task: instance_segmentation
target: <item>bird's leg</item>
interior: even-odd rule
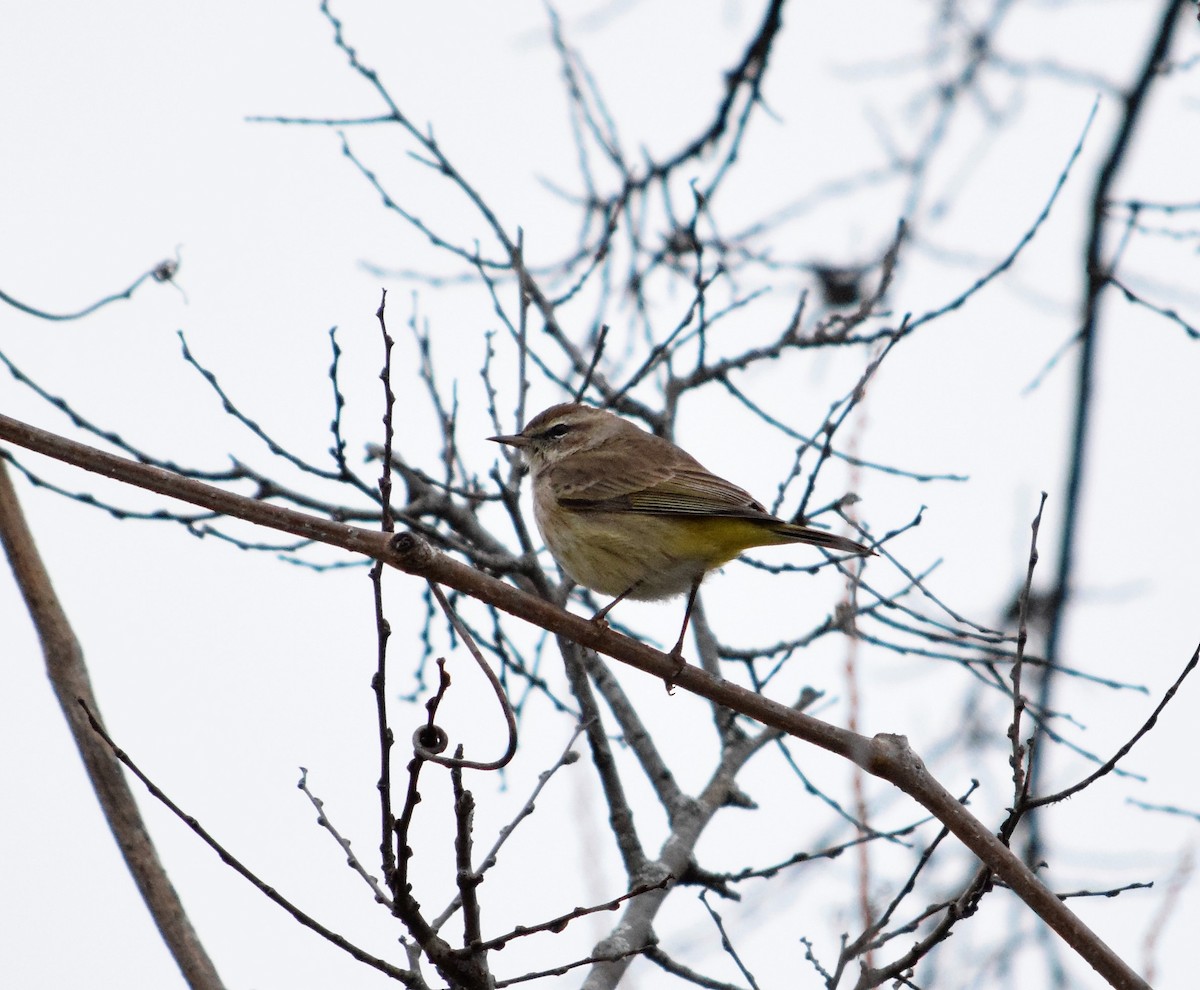
[[[635,583],[594,614],[591,621],[603,627],[607,626],[606,616],[616,605],[635,591],[641,582],[640,581]]]
[[[683,644],[703,576],[703,573],[692,584],[689,594],[681,631],[677,642],[668,655],[677,661],[677,667],[670,677],[664,679],[668,693],[672,693],[676,679],[686,666],[682,653]]]

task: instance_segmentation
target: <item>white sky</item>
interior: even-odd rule
[[[381,111],[350,70],[314,4],[260,3],[25,4],[0,37],[0,289],[46,310],[71,311],[123,286],[180,246],[179,291],[153,285],[79,323],[49,324],[0,308],[0,348],[42,385],[143,448],[215,470],[231,452],[267,467],[268,454],[231,430],[209,390],[178,357],[177,329],[233,395],[282,441],[318,458],[328,444],[328,328],[340,326],[350,436],[375,441],[379,410],[375,313],[382,281],[359,265],[455,271],[378,203],[328,131],[247,123],[250,114],[356,117]],[[87,655],[109,728],[152,776],[271,884],[366,948],[398,958],[395,927],[366,895],[294,786],[300,764],[361,853],[374,850],[373,637],[365,572],[315,574],[164,527],[116,521],[20,483],[27,513]],[[969,484],[918,485],[868,477],[861,511],[877,533],[905,523],[925,504],[925,522],[899,545],[914,570],[944,558],[934,587],[960,611],[988,624],[1023,572],[1039,490],[1051,493],[1042,537],[1043,581],[1051,574],[1061,519],[1073,354],[1032,393],[1022,391],[1075,328],[1081,207],[1117,116],[1113,99],[1104,97],[1074,181],[1012,275],[898,349],[882,370],[856,429],[865,456],[917,470],[969,474]],[[1146,685],[1148,696],[1064,683],[1058,703],[1081,723],[1072,738],[1105,757],[1133,732],[1197,646],[1198,345],[1173,324],[1108,296],[1080,551],[1079,602],[1068,623],[1067,662],[1101,676]],[[43,673],[36,642],[10,580],[0,576],[2,845],[0,982],[16,987],[181,986],[104,827]],[[349,36],[416,122],[431,121],[442,146],[513,228],[523,225],[535,261],[573,242],[574,217],[540,182],[576,188],[575,156],[540,5],[480,4],[336,5]],[[791,8],[765,94],[778,119],[756,121],[744,176],[728,190],[730,232],[796,200],[826,179],[880,163],[879,119],[902,146],[914,83],[849,71],[871,57],[885,64],[923,49],[925,5],[820,3]],[[1111,778],[1050,815],[1054,887],[1067,890],[1153,879],[1157,889],[1075,906],[1137,968],[1154,927],[1161,987],[1185,986],[1200,903],[1194,882],[1157,923],[1171,872],[1196,849],[1196,822],[1140,812],[1126,798],[1197,808],[1192,733],[1200,687],[1190,682],[1126,765],[1148,781]],[[923,229],[930,250],[900,280],[893,309],[921,313],[954,297],[1011,248],[1043,207],[1097,96],[1088,85],[1045,83],[991,93],[1014,121],[993,133],[968,114],[930,185],[954,198],[949,213]],[[728,1],[689,8],[684,45],[678,6],[664,3],[598,5],[563,20],[600,82],[629,149],[666,153],[697,130],[759,16],[759,6]],[[230,987],[378,987],[386,981],[295,926],[148,799],[141,803],[186,906]],[[483,888],[504,892],[487,916],[498,928],[620,893],[599,800],[583,762],[555,780],[507,863]],[[1003,38],[1013,49],[1129,78],[1151,20],[1146,4],[1104,2],[1083,13],[1055,3],[1014,14]],[[946,742],[965,678],[953,667],[884,655],[865,658],[863,732],[904,732],[921,753]],[[1160,94],[1119,194],[1159,201],[1197,202],[1196,74]],[[478,291],[421,292],[419,307],[464,407],[462,441],[489,433],[479,382],[483,332],[498,322]],[[848,261],[873,253],[897,216],[894,189],[829,204],[789,227],[774,245],[782,255]],[[405,158],[399,136],[375,130],[352,139],[404,204],[468,242],[482,230],[460,201]],[[717,413],[694,409],[679,439],[705,463],[770,500],[788,451],[763,454]],[[861,354],[764,369],[752,386],[809,429],[858,376]],[[778,760],[761,760],[744,783],[768,808],[759,821],[724,819],[700,849],[723,867],[740,867],[795,840],[767,826],[819,814],[812,806],[770,808]],[[1141,238],[1125,256],[1129,283],[1196,324],[1200,318],[1196,242]],[[791,918],[811,884],[845,882],[851,863],[818,866],[745,914],[735,931],[771,984],[779,951],[797,985],[798,934],[829,939],[853,918],[757,939],[754,911]],[[782,600],[772,578],[734,566],[710,585],[705,604],[724,639],[748,643]],[[507,818],[566,739],[566,725],[538,708],[544,731],[522,749],[506,783],[479,778],[479,843]],[[705,707],[622,671],[669,756],[684,757]],[[1004,721],[996,719],[992,766],[962,766],[950,753],[935,767],[952,792],[983,778],[976,814],[998,822],[1005,799]],[[429,774],[422,902],[443,904],[449,849],[437,827],[447,802]],[[583,922],[561,941],[506,949],[495,967],[504,975],[568,960],[604,930]],[[812,654],[800,675],[829,694],[823,718],[845,719],[840,647]],[[412,583],[391,578],[397,688],[420,616]],[[478,748],[501,747],[485,706],[464,686],[448,718]],[[0,410],[65,432],[65,419],[4,375]],[[410,287],[388,282],[399,367],[412,367]],[[516,880],[530,857],[543,857],[546,876],[577,880],[552,906]],[[677,946],[712,937],[695,903],[658,933]],[[624,621],[670,642],[674,606],[632,606]],[[139,505],[157,504],[25,457],[65,485]],[[849,771],[805,750],[805,769],[840,794]],[[977,924],[1011,924],[1017,915],[995,894]],[[1065,785],[1088,768],[1057,753],[1051,781]],[[408,392],[414,434],[429,420],[422,393]],[[1175,58],[1198,55],[1195,27],[1188,23]],[[884,805],[895,823],[918,815],[895,797]],[[791,307],[791,298],[765,302],[756,319]],[[806,628],[825,614],[819,601],[798,622]],[[561,398],[539,385],[532,409]],[[662,299],[665,326],[685,300]],[[644,969],[639,987],[666,982]]]

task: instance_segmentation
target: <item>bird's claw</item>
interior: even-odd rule
[[[673,695],[678,678],[687,666],[687,662],[678,646],[667,656],[676,662],[675,669],[671,672],[669,676],[664,677],[664,684],[668,694]]]

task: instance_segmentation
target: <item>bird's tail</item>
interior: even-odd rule
[[[874,552],[864,545],[848,538],[836,535],[827,531],[799,525],[785,523],[774,529],[776,533],[791,542],[800,542],[843,552],[862,555],[874,555]]]

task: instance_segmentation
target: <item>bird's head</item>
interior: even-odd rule
[[[521,449],[534,473],[571,455],[596,448],[612,437],[626,430],[637,428],[611,413],[594,407],[575,403],[566,403],[553,406],[533,417],[518,434],[494,436],[487,439]]]

